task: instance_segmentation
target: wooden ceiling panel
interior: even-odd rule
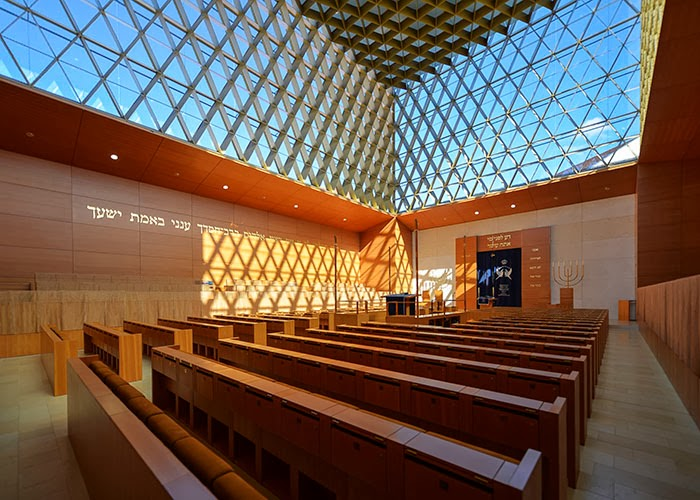
[[[163,140],[163,137],[140,128],[96,113],[84,111],[76,144],[73,165],[77,167],[84,168],[131,179],[140,180]],[[118,160],[113,160],[109,157],[113,154],[118,155]]]
[[[0,103],[2,107],[2,119],[0,119],[0,148],[18,153],[66,164],[71,164],[81,119],[83,112],[80,108],[34,91],[29,90],[0,79]]]
[[[160,144],[155,154],[152,158],[143,175],[144,182],[148,182],[147,178],[152,175],[176,176],[195,184],[201,183],[223,159],[217,155],[172,139],[164,138]]]
[[[535,210],[536,208],[530,195],[530,188],[516,190],[492,195],[485,197],[493,210],[498,216],[506,216]]]
[[[596,173],[582,176],[577,178],[579,183],[582,201],[591,201],[636,193],[636,182],[637,170],[636,166],[630,166]]]
[[[551,182],[546,184],[538,185],[529,188],[531,193],[531,198],[534,204],[535,208],[539,210],[577,203],[581,203],[581,196],[578,179],[573,177],[572,179],[564,179]]]

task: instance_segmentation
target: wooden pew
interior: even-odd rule
[[[209,324],[229,326],[233,327],[233,335],[242,340],[262,345],[266,345],[267,341],[267,326],[265,322],[261,322],[245,320],[222,318],[216,318],[188,316],[186,320]]]
[[[392,369],[418,376],[470,386],[522,397],[552,402],[559,396],[567,398],[567,449],[570,454],[574,454],[569,463],[574,460],[578,463],[578,444],[585,444],[587,424],[584,404],[585,398],[580,391],[579,372],[564,374],[431,355],[303,337],[274,334],[268,337],[270,346],[380,368],[387,368],[390,357],[399,360]]]
[[[294,321],[292,320],[282,319],[271,317],[248,316],[242,315],[214,315],[215,318],[249,321],[262,322],[267,325],[267,333],[280,333],[294,335]]]
[[[296,335],[303,335],[306,329],[311,328],[319,328],[319,316],[305,316],[285,315],[264,313],[262,314],[258,314],[258,317],[290,320],[294,321],[294,329]]]
[[[193,353],[201,355],[213,359],[218,359],[218,340],[226,338],[233,338],[233,325],[218,325],[193,321],[187,321],[162,318],[158,318],[157,325],[180,329],[191,329],[193,337]]]
[[[228,454],[280,497],[303,498],[378,498],[415,499],[438,495],[442,498],[487,498],[500,499],[539,498],[541,494],[541,453],[530,449],[517,461],[465,445],[352,407],[342,403],[167,347],[154,349],[153,362],[153,395],[160,406],[168,406],[190,426],[203,425],[211,443],[226,448]]]
[[[191,329],[179,329],[145,323],[135,321],[123,320],[123,330],[128,333],[137,333],[142,335],[144,354],[150,357],[151,353],[153,347],[172,345],[178,345],[183,352],[193,352],[193,338]]]
[[[470,327],[470,323],[456,323],[448,327],[438,327],[426,325],[384,323],[373,322],[369,322],[362,326],[405,331],[412,331],[422,333],[435,333],[464,335],[485,337],[506,338],[516,340],[527,340],[558,344],[563,344],[577,346],[589,346],[591,349],[591,358],[594,364],[596,374],[599,372],[602,358],[598,353],[598,346],[594,338],[590,338],[590,336],[561,336],[554,334],[546,335],[527,333],[517,331],[495,330],[497,329],[485,330]]]
[[[590,385],[592,382],[590,362],[585,356],[565,356],[539,353],[479,345],[468,345],[456,343],[412,339],[393,336],[374,335],[360,332],[332,331],[317,329],[307,329],[306,337],[310,337],[406,351],[492,363],[562,373],[570,373],[576,370],[581,376],[581,392],[586,395],[586,416],[590,417],[591,412],[592,396]]]
[[[472,332],[482,335],[487,332],[501,333],[502,332],[515,333],[523,335],[538,336],[541,338],[556,338],[556,342],[566,342],[571,339],[578,344],[585,342],[592,346],[596,362],[596,366],[598,370],[602,364],[603,353],[605,345],[602,338],[596,333],[587,333],[579,331],[569,330],[554,328],[545,328],[541,327],[533,328],[522,327],[515,323],[506,325],[491,325],[479,322],[471,322],[473,323],[455,324],[454,327],[461,330]]]
[[[50,383],[52,387],[54,396],[65,395],[67,390],[66,370],[67,362],[69,358],[77,357],[77,347],[74,343],[62,338],[60,331],[53,325],[42,324],[40,334],[41,360]]]
[[[265,497],[238,476],[227,463],[193,437],[148,400],[137,390],[100,363],[92,363],[96,356],[71,359],[68,368],[68,436],[91,498],[118,499],[127,498],[186,499],[242,498],[259,500]]]
[[[130,334],[119,330],[95,323],[84,323],[83,327],[84,347],[85,354],[97,354],[99,358],[121,377],[128,382],[142,380],[142,338],[140,334]]]
[[[529,448],[537,449],[543,453],[543,479],[545,498],[557,499],[566,495],[567,484],[575,487],[578,468],[575,455],[567,456],[566,444],[566,400],[561,397],[550,403],[415,376],[401,372],[371,367],[267,346],[263,347],[240,341],[224,340],[220,342],[220,361],[368,409],[468,443],[513,456],[521,456]]]
[[[459,330],[452,328],[439,330],[450,333],[440,333],[429,331],[372,326],[339,325],[338,330],[348,332],[386,336],[394,338],[402,338],[449,343],[463,345],[469,345],[563,356],[579,357],[583,356],[586,358],[588,387],[589,413],[590,417],[591,402],[595,395],[595,387],[597,383],[598,370],[594,365],[592,345],[582,345],[551,343],[538,340],[542,337],[532,336],[534,340],[523,339],[521,335],[516,334],[492,335],[469,335]],[[538,368],[548,370],[545,366]]]

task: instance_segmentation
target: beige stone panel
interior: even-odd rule
[[[0,276],[11,277],[21,277],[32,276],[37,272],[71,273],[73,270],[73,252],[66,250],[29,248],[25,247],[0,246]]]
[[[0,229],[4,242],[13,246],[72,250],[71,224],[69,222],[50,220],[39,218],[0,214]]]
[[[205,221],[210,219],[222,221],[226,221],[230,224],[234,219],[234,212],[239,208],[227,202],[191,195],[191,214],[199,222]]]
[[[550,226],[573,223],[581,220],[582,209],[580,204],[573,204],[559,207],[541,210],[537,211],[537,225],[540,227]]]
[[[0,182],[0,214],[7,214],[63,221],[71,221],[71,198],[69,194],[65,193],[4,182]]]
[[[79,196],[72,196],[72,219],[74,223],[86,224],[109,228],[114,228],[138,230],[140,225],[138,221],[139,210],[137,206],[124,203],[101,199]]]
[[[190,215],[192,211],[192,195],[190,194],[144,183],[139,183],[140,206],[143,208],[149,208]]]
[[[612,213],[616,216],[634,216],[636,208],[636,195],[627,195],[624,196],[588,202],[581,204],[582,216],[582,221],[587,221],[601,219],[608,219]]]
[[[109,253],[87,252],[83,252],[75,251],[75,272],[83,274],[117,274],[136,275],[140,274],[140,257],[137,255],[125,255]]]
[[[62,164],[23,155],[3,150],[0,150],[0,180],[10,183],[66,193],[71,193],[71,167]]]
[[[116,253],[122,255],[138,255],[140,234],[137,230],[107,227],[82,224],[74,224],[73,229],[73,246],[75,251],[82,252]]]
[[[635,216],[624,216],[622,217],[613,217],[606,219],[590,221],[584,221],[582,224],[582,237],[584,241],[597,240],[603,240],[627,237],[634,237],[636,230]]]
[[[139,202],[139,182],[88,170],[73,167],[72,172],[73,181],[72,192],[75,195],[87,197],[110,202],[123,203],[129,205],[138,206]]]
[[[190,237],[175,236],[164,234],[145,232],[141,234],[140,243],[140,252],[142,256],[158,257],[180,259],[188,259],[191,263],[192,251],[192,243]]]

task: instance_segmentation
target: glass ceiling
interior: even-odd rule
[[[439,66],[437,75],[422,73],[420,82],[407,81],[408,90],[388,88],[355,61],[352,54],[331,41],[328,28],[304,17],[295,1],[275,0],[0,0],[0,76],[43,90],[169,136],[389,212],[405,212],[634,161],[639,152],[640,54],[640,0],[559,0],[553,11],[535,7],[530,24],[511,22],[507,34],[490,34],[487,46],[469,45],[470,57],[454,56],[451,66]]]
[[[358,65],[341,48],[319,33],[317,23],[303,17],[296,3],[276,0],[249,1],[157,0],[0,0],[0,75],[221,154],[389,212],[393,210],[393,95]]]
[[[509,37],[493,35],[488,47],[472,46],[472,55],[437,75],[426,75],[422,82],[408,82],[409,89],[397,91],[395,109],[397,162],[395,170],[398,185],[394,194],[396,211],[403,212],[469,198],[635,161],[639,153],[640,55],[640,0],[559,0],[553,12],[536,8],[531,24],[512,23]]]

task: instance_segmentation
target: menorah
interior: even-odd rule
[[[554,280],[560,287],[560,307],[569,309],[573,308],[574,291],[573,286],[580,284],[584,276],[584,264],[582,260],[580,270],[578,261],[569,261],[567,265],[565,261],[562,268],[562,262],[552,263],[552,275]]]

